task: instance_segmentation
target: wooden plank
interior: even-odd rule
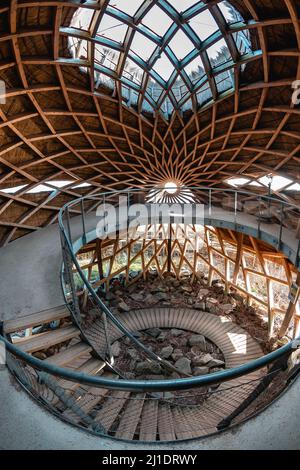
[[[137,395],[131,394],[132,398],[126,407],[121,419],[115,436],[124,439],[133,440],[140,418],[144,402],[145,394],[135,394]]]
[[[101,371],[106,366],[105,362],[101,361],[97,359],[91,358],[78,368],[72,368],[78,372],[91,375],[95,375]],[[79,387],[80,385],[79,383],[70,381],[65,379],[63,379],[58,381],[58,385],[66,389],[73,390]]]
[[[70,316],[70,313],[66,306],[62,306],[52,309],[46,310],[19,318],[4,321],[4,332],[7,334],[15,332],[24,330],[28,328],[45,324],[53,321],[62,319]]]
[[[91,387],[87,389],[86,393],[82,393],[82,394],[76,401],[76,405],[78,405],[83,412],[87,414],[109,393],[109,389],[103,389],[95,387]],[[73,422],[78,423],[81,421],[81,417],[77,413],[71,409],[66,409],[62,414],[62,416],[67,418]]]
[[[46,363],[54,364],[58,366],[62,366],[66,364],[70,363],[76,358],[85,354],[91,353],[92,349],[89,345],[81,342],[77,344],[46,359]]]
[[[192,415],[191,410],[185,409],[187,410],[180,408],[182,407],[173,407],[172,412],[174,424],[176,436],[179,439],[186,439],[196,437],[193,432],[193,428],[189,414],[190,415]]]
[[[108,432],[122,409],[127,399],[131,392],[117,391],[112,391],[109,398],[105,401],[101,410],[96,414],[95,418],[95,422],[96,422],[103,426],[106,430]]]
[[[159,436],[161,441],[171,441],[176,440],[176,437],[173,417],[171,409],[169,405],[165,404],[160,404],[158,410],[158,428]]]
[[[50,347],[68,340],[80,335],[80,331],[76,327],[71,326],[63,328],[57,330],[51,331],[45,333],[39,334],[26,338],[22,341],[17,343],[19,349],[23,351],[28,353],[32,353],[37,351],[44,350]]]
[[[141,441],[156,441],[157,437],[157,430],[158,408],[158,400],[147,400],[144,405],[142,413],[140,429],[140,435],[139,437]]]

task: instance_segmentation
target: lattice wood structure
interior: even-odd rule
[[[172,180],[184,185],[192,184],[219,185],[226,187],[224,180],[235,175],[246,176],[253,180],[270,173],[288,177],[294,182],[299,181],[299,108],[292,104],[292,83],[300,77],[299,0],[232,0],[232,4],[243,20],[234,26],[228,24],[220,13],[217,0],[208,1],[200,8],[209,10],[219,27],[215,37],[202,43],[194,37],[195,50],[201,59],[206,73],[203,81],[213,91],[211,100],[201,105],[194,99],[193,88],[189,87],[190,108],[175,106],[168,116],[161,112],[160,104],[150,112],[141,105],[146,90],[143,82],[139,92],[142,96],[137,103],[131,103],[122,96],[120,79],[124,58],[128,56],[133,32],[141,29],[140,24],[152,4],[156,4],[172,21],[173,34],[179,29],[189,32],[188,20],[192,15],[189,8],[184,16],[172,9],[166,7],[167,1],[157,0],[138,10],[134,19],[127,15],[124,21],[128,30],[124,42],[116,48],[120,56],[113,89],[95,79],[95,50],[99,45],[94,39],[102,16],[110,10],[110,15],[117,15],[107,0],[90,1],[85,5],[92,16],[87,32],[72,29],[73,18],[83,1],[3,0],[0,7],[0,77],[6,84],[6,104],[0,104],[0,238],[3,244],[56,221],[59,208],[66,202],[84,193],[92,194],[101,190],[152,185]],[[217,75],[206,55],[209,45],[224,38],[230,52],[233,88],[224,92],[220,91]],[[248,59],[234,46],[235,35],[242,30],[249,36],[250,46]],[[70,44],[75,41],[86,41],[86,54],[83,58],[75,57]],[[53,181],[52,192],[27,193],[46,182],[49,187]],[[281,196],[297,202],[299,193],[281,191]],[[67,186],[58,188],[53,183],[58,180],[68,180]],[[1,190],[24,185],[16,193],[8,193]],[[175,68],[182,75],[183,61],[177,64]],[[169,96],[171,91],[169,81],[163,92]],[[73,188],[81,183],[90,183],[89,187]]]
[[[190,226],[183,231],[183,227],[178,225],[172,225],[171,232],[171,242],[169,246],[169,230],[165,225],[147,226],[136,240],[128,240],[121,236],[113,240],[97,240],[83,247],[78,254],[78,259],[88,278],[95,288],[102,286],[108,291],[114,278],[121,278],[125,285],[130,285],[142,278],[146,279],[148,272],[156,272],[161,278],[168,271],[173,273],[179,280],[183,274],[191,274],[191,281],[197,277],[206,275],[209,287],[216,278],[222,281],[227,292],[233,288],[246,298],[249,305],[252,303],[268,312],[270,334],[272,334],[275,314],[281,314],[283,320],[289,305],[289,294],[291,284],[299,279],[296,270],[283,254],[274,250],[274,248],[252,237],[234,232],[230,230],[210,227]],[[293,311],[294,323],[294,334],[298,331],[299,311]],[[285,332],[289,324],[285,325]],[[188,237],[186,230],[189,229]]]

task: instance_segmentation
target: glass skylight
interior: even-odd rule
[[[189,22],[190,25],[197,34],[201,40],[202,41],[204,41],[219,29],[218,25],[209,10],[205,10],[197,15],[198,16],[193,17]]]
[[[274,177],[273,175],[271,180],[269,176],[265,176],[259,179],[259,182],[263,184],[264,186],[268,187],[271,181],[271,189],[274,191],[278,191],[287,186],[293,183],[293,181],[287,178],[280,176],[275,175]]]
[[[155,4],[142,20],[142,24],[148,27],[154,32],[160,36],[164,35],[172,24],[173,22],[171,18],[161,9]]]
[[[231,178],[225,181],[228,183],[228,184],[234,187],[236,187],[244,185],[250,182],[250,180],[249,178],[245,178],[242,177],[238,178]]]
[[[287,188],[286,187],[286,191],[300,191],[300,184],[298,183],[296,183],[292,185]]]
[[[44,184],[39,184],[33,188],[27,191],[24,191],[25,194],[36,194],[46,192],[51,192],[55,191],[54,187],[59,189],[70,185],[76,181],[68,180],[56,180],[54,181],[49,181]],[[8,188],[0,189],[0,193],[1,192],[9,194],[14,194],[21,190],[26,188],[29,185],[25,184],[26,185],[21,185],[13,187]],[[73,186],[70,189],[84,188],[92,185],[89,183],[84,182]],[[51,187],[47,185],[53,186]]]
[[[248,178],[231,178],[225,181],[230,185],[237,186],[243,185],[249,182],[249,186],[264,188],[269,188],[271,183],[271,191],[279,191],[283,190],[290,191],[300,191],[300,183],[295,183],[290,179],[282,176],[274,175],[265,175],[256,181],[252,181]]]
[[[1,189],[0,191],[4,193],[10,194],[14,194],[20,190],[26,187],[28,185],[20,185],[18,186],[9,188]]]
[[[110,0],[109,5],[115,7],[131,16],[134,16],[139,7],[143,4],[143,0]]]
[[[99,86],[104,86],[114,91],[116,80],[121,82],[122,97],[127,106],[134,106],[139,103],[144,111],[156,112],[161,111],[167,119],[174,110],[188,110],[197,103],[202,106],[226,90],[234,90],[235,84],[233,67],[239,67],[243,70],[252,53],[249,32],[246,24],[238,11],[226,1],[205,3],[194,0],[120,0],[111,0],[104,12],[90,8],[84,8],[84,3],[77,10],[71,22],[70,28],[62,28],[69,36],[69,46],[74,57],[88,61],[93,57],[95,62],[94,73],[95,92]],[[232,35],[233,42],[221,35],[226,23],[230,24],[240,22],[238,31],[227,27],[227,31]],[[215,80],[209,80],[205,79],[207,72],[215,76]],[[93,31],[95,23],[99,25],[97,31]],[[86,64],[82,64],[82,70],[86,70]],[[223,16],[222,25],[217,24]],[[80,28],[85,34],[77,33]],[[191,100],[193,94],[198,100]],[[256,50],[255,57],[260,57]],[[213,82],[216,86],[212,91]],[[220,13],[215,12],[219,7]]]

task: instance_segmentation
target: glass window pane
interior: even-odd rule
[[[228,47],[224,39],[221,39],[215,44],[206,50],[209,57],[212,67],[216,67],[217,66],[225,63],[232,58],[231,57]]]
[[[147,13],[142,22],[142,23],[153,31],[160,36],[163,36],[167,31],[173,22],[171,18],[158,7],[159,6],[154,5],[151,10]]]
[[[170,42],[169,41],[169,45],[174,53],[179,60],[181,60],[190,52],[194,49],[194,46],[190,39],[187,36],[182,30],[179,30],[174,36]]]
[[[144,61],[147,61],[151,56],[157,46],[156,44],[144,36],[144,35],[137,32],[134,36],[131,47],[131,50],[141,57]]]
[[[165,53],[162,53],[161,57],[156,61],[154,66],[153,69],[166,81],[169,79],[174,69],[173,65],[168,58]]]
[[[122,43],[123,42],[128,28],[127,25],[112,17],[110,15],[104,14],[102,19],[98,30],[97,35]]]
[[[129,15],[133,16],[145,0],[110,0],[110,6],[111,6],[115,7]]]
[[[207,10],[192,18],[189,22],[190,25],[194,30],[202,41],[204,41],[215,32],[219,29],[219,28],[211,13]]]

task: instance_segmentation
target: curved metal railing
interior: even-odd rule
[[[215,385],[219,386],[243,376],[249,377],[249,385],[252,381],[252,374],[260,370],[263,376],[257,381],[258,387],[267,387],[273,374],[287,368],[290,356],[299,346],[299,338],[268,354],[238,367],[197,377],[187,377],[179,379],[159,380],[131,380],[121,379],[117,380],[98,376],[92,376],[69,369],[56,366],[41,360],[22,351],[4,337],[0,336],[6,347],[9,356],[14,362],[18,361],[31,371],[36,371],[35,382],[45,383],[53,390],[52,377],[62,379],[85,386],[111,390],[119,390],[129,392],[136,398],[139,392],[149,393],[173,391],[204,390],[207,394],[207,388]],[[85,337],[85,333],[78,300],[73,270],[74,266],[86,290],[101,314],[110,321],[110,327],[117,329],[129,338],[136,347],[146,354],[149,359],[159,361],[159,357],[154,354],[135,337],[110,310],[101,299],[85,275],[78,261],[76,254],[82,245],[93,238],[95,234],[89,232],[89,214],[93,214],[99,204],[112,202],[115,197],[121,194],[129,195],[134,198],[140,192],[145,195],[145,189],[138,190],[103,193],[99,195],[88,196],[67,203],[60,212],[59,218],[64,262],[62,278],[67,302],[77,324]],[[299,267],[299,258],[300,244],[291,247],[285,238],[284,219],[286,212],[291,211],[299,215],[298,206],[274,197],[262,196],[244,191],[225,190],[220,188],[209,189],[203,188],[187,188],[196,195],[196,200],[206,202],[205,222],[212,224],[216,221],[216,205],[219,193],[227,193],[231,196],[230,201],[226,201],[226,210],[230,206],[233,217],[231,221],[237,229],[244,230],[242,217],[246,212],[242,212],[247,201],[253,200],[258,201],[259,214],[256,220],[257,224],[256,229],[258,236],[268,234],[264,210],[268,217],[275,217],[279,222],[275,233],[269,233],[271,243],[281,249],[286,249],[289,257],[296,267]],[[70,220],[71,215],[80,215],[83,230],[73,236]],[[19,380],[28,388],[28,378],[24,379],[20,370],[13,365],[12,369]],[[234,418],[234,414],[220,421],[219,429],[228,426]],[[106,331],[106,351],[109,351],[109,331]],[[210,389],[209,397],[219,392]],[[150,400],[157,399],[150,394]],[[58,396],[63,399],[61,390]],[[149,190],[148,194],[153,195],[153,191]],[[256,388],[251,392],[255,396]],[[247,404],[250,398],[245,397]],[[76,410],[74,403],[71,408]],[[87,342],[91,341],[86,337]]]
[[[94,213],[99,205],[104,206],[111,203],[118,207],[116,197],[126,196],[128,210],[131,202],[143,200],[149,204],[158,199],[164,188],[154,188],[144,189],[137,189],[108,192],[84,197],[70,202],[61,209],[59,216],[59,225],[61,233],[65,274],[64,279],[69,280],[70,288],[69,296],[65,293],[65,297],[76,321],[84,334],[81,322],[81,314],[73,278],[73,266],[94,303],[104,317],[103,327],[107,327],[107,321],[112,328],[116,328],[129,338],[133,345],[143,352],[149,359],[165,363],[168,368],[169,364],[151,351],[134,336],[110,310],[100,298],[80,267],[76,254],[80,247],[86,242],[88,237],[87,222],[87,214]],[[229,189],[217,188],[185,187],[183,192],[182,201],[193,204],[207,201],[205,219],[213,225],[218,215],[218,207],[214,206],[218,195],[222,194],[224,206],[224,193],[232,197],[225,202],[226,209],[231,208],[233,214],[232,223],[236,229],[244,228],[245,220],[241,219],[247,212],[247,205],[254,199],[257,203],[258,214],[255,220],[256,224],[257,237],[260,238],[262,234],[268,235],[267,240],[279,249],[285,248],[295,266],[299,266],[300,239],[295,248],[284,244],[284,217],[287,211],[291,211],[299,215],[299,208],[294,204],[276,197],[255,194],[248,191],[241,191]],[[78,207],[82,225],[82,234],[78,237],[80,241],[74,244],[70,220],[70,214],[72,210],[76,213],[76,206]],[[265,230],[264,222],[268,222],[273,216],[278,222],[275,233],[269,234]],[[256,369],[257,364],[253,361],[245,365],[244,373],[250,373]],[[273,360],[273,353],[261,358],[261,368]],[[279,357],[293,347],[288,345],[275,352]],[[226,370],[223,377],[226,381],[226,376],[232,378],[233,370]],[[129,228],[125,218],[125,227],[117,226],[116,230]],[[107,350],[109,350],[109,334],[106,329]],[[194,383],[202,384],[201,380],[197,378]],[[172,200],[176,202],[175,196],[170,196]],[[193,194],[194,200],[189,200]],[[95,238],[94,231],[91,237]],[[143,384],[147,390],[147,384]],[[178,197],[180,203],[180,193]]]

